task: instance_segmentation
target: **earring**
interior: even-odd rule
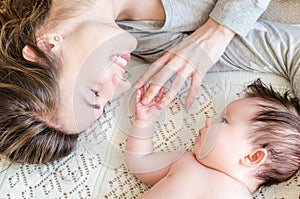
[[[59,37],[60,36],[54,36],[54,41],[58,41],[57,42],[60,40]]]
[[[53,40],[56,42],[62,42],[63,41],[63,37],[60,35],[56,34],[53,36]]]

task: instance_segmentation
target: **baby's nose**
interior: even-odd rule
[[[212,121],[212,119],[211,118],[207,118],[205,122],[206,127],[207,129],[210,125]]]

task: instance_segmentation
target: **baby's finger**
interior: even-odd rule
[[[166,108],[172,101],[183,86],[185,81],[187,77],[188,76],[185,76],[177,75],[172,84],[170,88],[166,94],[163,97],[160,102],[160,105],[162,108]]]
[[[143,98],[145,91],[145,90],[144,86],[140,87],[138,90],[142,91],[141,92],[141,98]]]
[[[162,87],[159,92],[158,96],[157,96],[155,101],[158,103],[160,102],[163,96],[164,92],[164,88]]]
[[[142,89],[141,88],[137,90],[136,93],[136,103],[140,102],[141,101],[142,93]]]
[[[149,89],[150,85],[148,82],[146,85],[146,91]]]

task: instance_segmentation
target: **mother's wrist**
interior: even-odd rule
[[[235,34],[236,33],[227,27],[219,23],[213,19],[211,18],[210,17],[206,23],[207,27],[213,29],[215,31],[217,31],[222,35],[227,38],[232,39],[234,36]]]

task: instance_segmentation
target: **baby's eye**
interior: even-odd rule
[[[228,123],[227,119],[223,117],[221,117],[221,123]]]

